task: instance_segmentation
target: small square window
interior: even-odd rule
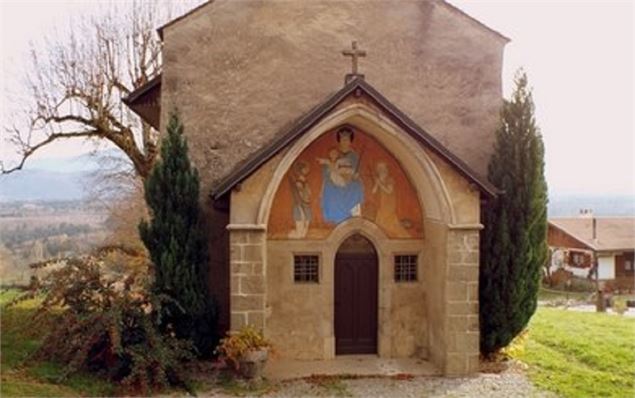
[[[294,282],[299,283],[318,283],[319,281],[318,270],[319,272],[319,257],[316,255],[294,255]]]
[[[406,282],[417,281],[417,265],[418,255],[397,255],[394,257],[395,275],[395,282]]]
[[[625,271],[633,271],[633,261],[631,260],[625,260],[624,263],[624,267]]]

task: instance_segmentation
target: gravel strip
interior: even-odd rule
[[[274,384],[265,389],[260,388],[227,394],[229,391],[215,388],[205,392],[200,392],[198,396],[232,397],[237,395],[246,396],[281,397],[423,397],[556,397],[556,395],[537,390],[522,372],[509,370],[498,374],[487,374],[483,373],[467,378],[418,377],[399,379],[387,377],[344,379],[330,377],[320,378],[313,380],[297,380]]]

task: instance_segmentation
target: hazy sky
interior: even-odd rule
[[[546,147],[546,171],[551,193],[635,194],[634,89],[634,7],[631,1],[569,1],[449,0],[453,4],[513,40],[506,48],[503,80],[506,96],[511,92],[514,72],[523,65],[534,88],[537,118],[542,130]],[[4,113],[8,107],[6,91],[14,86],[14,81],[25,62],[24,57],[29,42],[48,34],[57,26],[63,26],[71,17],[94,10],[96,3],[87,1],[14,1],[0,0],[1,27],[0,53],[4,94],[0,105]],[[39,157],[64,157],[90,150],[93,146],[66,142],[41,153]],[[5,159],[7,155],[5,148],[0,154]]]
[[[604,194],[635,193],[634,88],[634,9],[632,1],[485,1],[451,0],[450,2],[511,39],[505,50],[503,81],[507,96],[513,87],[513,75],[520,66],[524,67],[534,88],[537,119],[542,131],[546,147],[546,173],[551,192],[559,193],[576,192]]]

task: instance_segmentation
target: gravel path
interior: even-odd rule
[[[235,396],[291,397],[470,397],[555,397],[555,395],[537,390],[528,380],[524,374],[517,370],[510,370],[497,374],[486,374],[482,373],[470,378],[414,377],[400,379],[387,377],[344,379],[328,377],[290,381],[274,384],[266,384],[248,389],[238,385],[226,385],[222,388],[213,388],[204,392],[200,392],[198,396],[230,397]]]

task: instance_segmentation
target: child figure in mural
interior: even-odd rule
[[[394,180],[390,175],[389,168],[385,162],[378,162],[376,165],[374,180],[374,185],[372,191],[372,195],[379,194],[378,208],[375,220],[376,224],[382,227],[392,236],[405,237],[409,236],[408,232],[400,223],[396,210],[397,205],[394,187]]]
[[[328,178],[330,178],[331,182],[337,186],[342,187],[346,185],[345,179],[339,174],[338,167],[338,162],[342,163],[341,162],[340,155],[339,150],[335,147],[329,148],[329,158],[317,158],[318,163],[326,167],[324,174],[326,178],[328,172]]]
[[[326,222],[337,224],[351,217],[361,216],[361,205],[363,201],[363,186],[359,176],[359,167],[360,157],[352,147],[352,143],[354,139],[354,131],[349,127],[343,127],[336,132],[338,145],[337,149],[329,151],[329,159],[320,158],[316,159],[323,167],[323,183],[321,201],[322,216]]]
[[[298,161],[294,166],[294,172],[290,179],[291,185],[291,190],[293,198],[293,217],[295,224],[295,229],[289,233],[288,237],[298,239],[303,238],[307,235],[312,216],[310,201],[311,194],[307,179],[310,170],[309,163],[302,161]]]

